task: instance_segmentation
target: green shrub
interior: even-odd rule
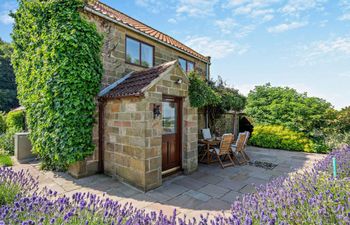
[[[7,114],[5,122],[6,122],[6,132],[1,134],[0,135],[0,150],[6,153],[7,154],[13,155],[14,151],[14,135],[15,133],[23,131],[25,128],[25,114],[24,110],[19,110],[17,111],[12,111]]]
[[[84,0],[56,0],[50,1],[35,0],[31,1],[19,1],[19,7],[13,15],[15,22],[12,35],[14,51],[12,57],[12,62],[16,76],[16,81],[18,85],[18,97],[26,110],[27,120],[30,137],[34,152],[38,153],[45,169],[66,170],[70,164],[84,159],[92,154],[95,148],[92,139],[93,125],[95,121],[94,115],[96,108],[95,99],[100,87],[103,70],[101,59],[101,50],[103,37],[98,32],[95,25],[87,21],[80,12],[84,6]]]
[[[6,119],[6,126],[8,129],[12,129],[17,131],[23,131],[25,128],[25,114],[24,110],[19,110],[15,111],[11,111],[7,114]]]
[[[10,166],[14,165],[12,163],[11,157],[5,153],[1,153],[0,151],[0,167],[4,166],[8,167],[6,166]]]
[[[322,148],[315,143],[307,137],[304,133],[300,132],[296,132],[282,126],[276,125],[257,125],[255,126],[250,140],[250,144],[255,146],[267,148],[279,149],[296,151],[315,152],[320,152]]]
[[[0,112],[0,135],[6,132],[6,118],[4,113]]]

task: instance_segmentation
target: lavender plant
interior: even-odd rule
[[[15,199],[17,197],[28,195],[36,191],[38,187],[38,181],[30,175],[28,171],[19,171],[17,172],[10,168],[4,167],[0,167],[0,206],[6,204],[11,204]]]
[[[259,186],[257,193],[245,195],[241,201],[236,201],[232,206],[232,214],[229,218],[224,218],[225,222],[232,224],[350,224],[350,148],[344,148],[331,152],[325,159],[314,165],[312,170],[296,175],[291,178],[278,178],[264,186]],[[338,160],[338,177],[334,178],[331,173],[333,156]]]

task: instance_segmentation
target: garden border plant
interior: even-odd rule
[[[28,127],[30,131],[30,137],[34,150],[41,158],[44,168],[56,170],[66,170],[70,164],[83,160],[93,153],[92,132],[94,120],[94,113],[96,108],[95,97],[98,92],[103,71],[100,55],[103,37],[97,32],[95,25],[88,22],[79,11],[86,3],[82,0],[59,0],[47,1],[35,0],[31,1],[25,0],[19,0],[19,8],[13,15],[15,22],[12,36],[14,49],[12,60],[18,86],[18,95],[21,105],[25,106],[26,110]]]

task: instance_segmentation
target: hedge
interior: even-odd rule
[[[312,152],[316,152],[315,143],[307,137],[304,133],[300,132],[296,132],[282,126],[276,125],[256,125],[249,142],[252,145],[260,147],[278,149],[298,151]]]

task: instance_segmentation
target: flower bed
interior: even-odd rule
[[[350,224],[350,148],[344,148],[332,152],[323,160],[315,165],[312,170],[296,175],[291,178],[285,178],[281,177],[263,186],[258,187],[257,193],[245,195],[242,200],[233,203],[230,215],[220,215],[210,222],[206,217],[202,217],[197,220],[183,217],[179,218],[175,216],[168,217],[159,212],[146,213],[145,211],[136,209],[130,204],[122,205],[116,201],[106,198],[87,193],[75,193],[72,198],[59,196],[50,190],[45,190],[39,194],[35,193],[27,196],[23,194],[17,197],[13,203],[5,205],[0,208],[0,224],[97,224],[199,224],[326,224]],[[335,180],[332,176],[332,157],[336,157],[338,164],[338,175]],[[0,172],[0,176],[12,173],[8,168],[5,173]],[[5,179],[1,178],[0,183]]]

